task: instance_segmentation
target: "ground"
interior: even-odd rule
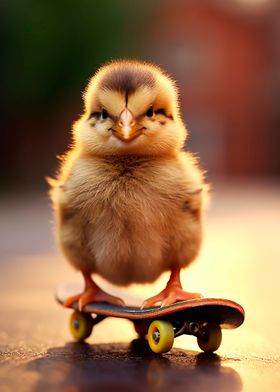
[[[53,242],[51,213],[46,195],[28,195],[2,198],[0,205],[0,246],[1,250],[0,273],[0,283],[2,298],[0,304],[1,317],[0,332],[0,378],[1,392],[16,391],[63,391],[71,392],[96,390],[133,391],[143,390],[204,391],[280,391],[280,365],[279,306],[280,206],[280,187],[272,183],[257,183],[251,184],[245,183],[216,185],[212,203],[206,217],[205,238],[202,251],[196,263],[182,275],[183,286],[187,289],[202,293],[206,296],[232,299],[242,304],[246,312],[246,322],[238,329],[224,332],[222,345],[215,355],[201,354],[193,337],[185,336],[175,339],[175,345],[171,352],[159,356],[151,353],[146,346],[137,340],[132,325],[126,320],[108,319],[96,326],[87,344],[73,343],[68,330],[69,311],[59,306],[53,299],[53,290],[62,282],[82,280],[66,263]],[[129,293],[146,297],[155,293],[165,284],[168,275],[164,275],[154,285],[130,287]]]

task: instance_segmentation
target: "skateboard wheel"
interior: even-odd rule
[[[220,346],[222,339],[222,332],[220,326],[216,325],[212,325],[208,324],[203,329],[203,331],[205,335],[206,336],[202,338],[198,337],[197,340],[199,346],[204,352],[209,353],[216,351]]]
[[[171,323],[167,321],[155,320],[150,325],[148,331],[148,337],[147,335],[149,345],[152,351],[156,353],[163,353],[167,352],[172,348],[174,340],[174,331],[173,327]]]
[[[70,331],[74,339],[78,341],[83,341],[89,337],[92,331],[93,327],[93,323],[92,318],[90,314],[77,311],[74,311],[71,316],[70,319]]]

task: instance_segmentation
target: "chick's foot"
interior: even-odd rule
[[[85,288],[84,292],[67,298],[64,302],[64,306],[68,307],[72,306],[74,302],[78,301],[78,307],[81,312],[84,307],[88,304],[92,302],[97,303],[107,303],[120,306],[124,306],[125,305],[124,301],[120,298],[111,295],[102,290],[91,278],[89,274],[83,274],[85,279]]]
[[[78,306],[80,311],[82,311],[86,304],[91,303],[91,302],[98,303],[109,303],[114,305],[123,306],[125,305],[124,301],[120,298],[111,295],[107,293],[100,289],[100,291],[96,292],[96,290],[91,288],[89,288],[82,293],[72,296],[68,298],[64,301],[64,306],[68,307],[72,306],[74,302],[78,301],[79,302]]]
[[[180,280],[180,269],[174,269],[171,274],[170,278],[167,284],[165,289],[164,289],[158,294],[144,301],[141,308],[149,308],[158,305],[162,306],[161,307],[172,304],[179,301],[194,299],[202,298],[202,295],[198,293],[185,292],[182,288]]]
[[[202,296],[202,295],[198,293],[193,293],[184,291],[183,289],[179,287],[175,287],[171,288],[170,287],[165,289],[158,294],[144,301],[143,305],[142,303],[142,308],[149,308],[157,305],[158,303],[162,307],[172,304],[179,301],[194,299],[203,297]]]

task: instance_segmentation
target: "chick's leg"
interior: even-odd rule
[[[192,293],[183,291],[180,279],[180,268],[174,268],[171,273],[170,278],[164,290],[163,290],[158,294],[148,299],[143,303],[142,308],[148,308],[160,303],[161,307],[172,304],[178,301],[193,299],[202,297],[202,295],[198,293]]]
[[[81,312],[84,306],[91,302],[99,303],[100,302],[104,302],[116,305],[123,306],[125,305],[124,301],[120,298],[111,295],[103,291],[92,279],[90,273],[84,272],[82,271],[85,283],[85,287],[84,292],[67,298],[64,302],[64,306],[71,307],[74,302],[79,301],[79,309]]]

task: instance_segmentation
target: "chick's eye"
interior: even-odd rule
[[[92,114],[91,112],[89,119],[94,118],[98,119],[99,117],[100,119],[101,113],[102,112],[93,112]]]
[[[104,109],[102,109],[101,113],[102,119],[107,119],[108,117],[108,112]]]
[[[148,117],[152,117],[154,113],[153,107],[151,107],[147,110],[146,114]]]
[[[167,115],[166,114],[165,109],[161,108],[159,109],[158,109],[154,112],[157,114]]]

